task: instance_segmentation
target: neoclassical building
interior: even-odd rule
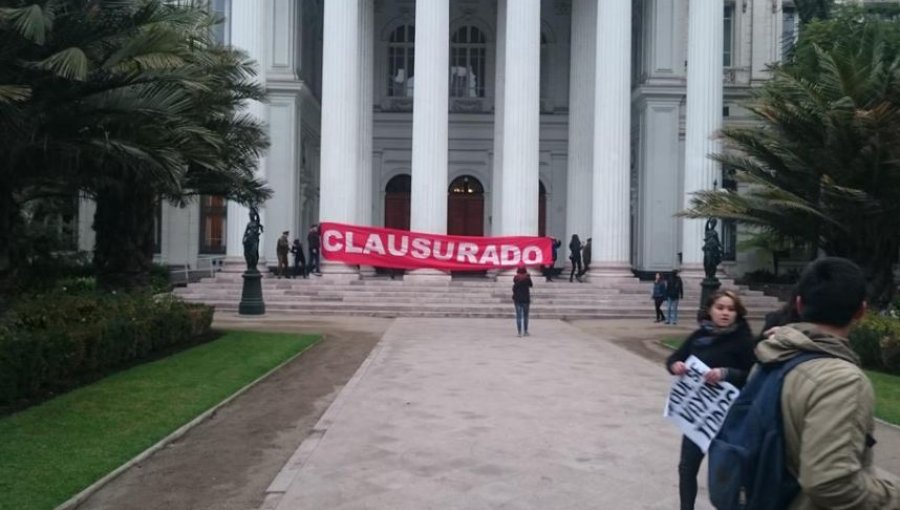
[[[567,242],[572,234],[593,238],[593,266],[599,272],[656,271],[701,264],[702,221],[676,218],[694,190],[736,186],[728,173],[706,157],[722,149],[714,134],[724,125],[750,121],[740,105],[754,87],[768,78],[767,65],[778,60],[795,41],[799,21],[790,0],[212,0],[211,5],[226,19],[219,33],[225,42],[243,49],[259,63],[259,77],[269,91],[269,102],[247,107],[268,125],[271,145],[258,170],[276,192],[261,212],[266,231],[262,256],[273,262],[276,239],[284,229],[304,240],[307,226],[322,220],[463,235],[551,235]],[[160,263],[197,267],[222,258],[241,260],[241,240],[247,209],[216,197],[204,197],[185,208],[163,205],[157,213],[157,250]],[[727,223],[721,227],[727,257],[746,269],[753,265],[751,254],[736,253],[736,227]],[[81,205],[79,241],[83,249],[92,248],[91,203]]]

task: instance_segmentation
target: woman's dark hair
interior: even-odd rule
[[[517,269],[517,274],[525,274],[527,271],[525,266],[519,266]]]
[[[709,311],[717,300],[723,297],[728,297],[733,301],[738,320],[745,319],[747,311],[740,298],[736,292],[729,290],[722,290],[720,289],[715,292],[707,299],[701,319],[709,320],[711,317]]]
[[[580,242],[579,238],[577,234],[573,234],[570,242],[572,242],[576,241]]]

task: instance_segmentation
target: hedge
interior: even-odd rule
[[[852,329],[850,336],[850,343],[855,352],[860,356],[861,362],[864,367],[893,374],[900,375],[900,320],[889,315],[884,315],[869,313]]]
[[[109,294],[91,293],[71,295],[61,294],[33,296],[20,301],[0,319],[0,406],[8,406],[17,402],[60,392],[123,367],[139,362],[162,351],[196,343],[209,334],[214,309],[203,305],[187,304],[171,296],[155,297],[149,294]]]

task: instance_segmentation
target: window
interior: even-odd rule
[[[401,25],[391,33],[388,43],[388,95],[396,97],[412,97],[414,82],[414,51],[415,29],[413,25]]]
[[[792,53],[798,37],[799,31],[799,18],[795,7],[785,5],[783,8],[781,46],[782,58],[788,58]]]
[[[736,220],[730,219],[724,219],[722,222],[722,236],[723,260],[728,261],[732,261],[736,260],[737,243],[737,224]],[[723,169],[723,189],[732,192],[737,192],[737,182],[735,178],[735,169],[727,167]]]
[[[200,253],[207,254],[224,254],[226,250],[226,236],[227,208],[226,201],[223,197],[203,195],[200,199]]]
[[[213,34],[216,41],[222,44],[228,44],[230,41],[230,24],[229,20],[230,16],[230,0],[210,0],[209,4],[211,13],[215,15],[217,19],[222,21],[213,27]]]
[[[486,63],[486,36],[475,26],[465,26],[460,28],[451,36],[450,73],[450,97],[484,97],[485,93]]]
[[[724,67],[733,67],[734,32],[734,20],[735,9],[734,5],[727,5],[726,3],[724,10],[724,30],[723,53],[723,63]]]

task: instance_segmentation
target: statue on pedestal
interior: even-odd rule
[[[259,259],[259,239],[264,230],[260,220],[259,214],[256,206],[251,206],[249,214],[250,220],[247,224],[243,238],[244,255],[247,266],[247,271],[257,271],[257,266]]]
[[[703,264],[706,277],[709,280],[716,280],[716,273],[718,265],[721,263],[723,257],[722,248],[717,231],[716,232],[717,220],[711,217],[706,223],[705,232],[705,237],[703,246],[704,258]]]

